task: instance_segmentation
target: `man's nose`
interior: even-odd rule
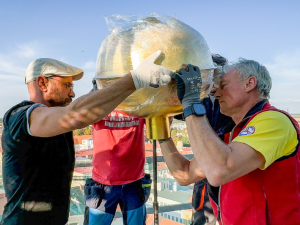
[[[221,93],[220,88],[217,88],[217,89],[214,95],[214,98],[219,99],[220,97],[220,91]]]
[[[69,91],[69,96],[73,98],[75,97],[75,93],[73,89],[71,89],[70,93]]]

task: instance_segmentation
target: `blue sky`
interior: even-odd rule
[[[41,1],[25,0],[27,1],[3,0],[0,3],[0,91],[1,95],[0,110],[0,118],[12,106],[29,97],[24,80],[24,76],[27,65],[36,58],[54,58],[84,69],[85,75],[82,80],[75,83],[76,98],[88,92],[92,87],[91,82],[95,72],[95,63],[98,51],[102,41],[109,33],[103,16],[115,14],[126,15],[146,15],[150,12],[166,15],[173,16],[197,30],[203,35],[212,53],[218,53],[233,61],[241,57],[258,61],[268,68],[273,80],[273,86],[270,100],[272,104],[281,109],[300,114],[300,9],[300,0],[281,1],[277,0],[227,1],[190,0],[180,1],[159,0],[143,1],[131,0],[123,1],[119,0],[109,1],[78,0],[68,1],[59,0]]]

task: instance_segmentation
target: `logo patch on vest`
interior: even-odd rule
[[[244,136],[253,134],[255,131],[255,127],[251,126],[249,127],[247,127],[242,130],[239,134],[239,136]]]

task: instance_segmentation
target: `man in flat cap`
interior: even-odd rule
[[[171,71],[153,63],[162,55],[160,50],[147,58],[134,70],[106,88],[88,94],[71,103],[75,95],[73,88],[73,81],[81,79],[83,75],[82,70],[64,63],[57,60],[45,58],[35,60],[27,67],[25,81],[28,87],[30,101],[23,101],[7,111],[3,119],[4,129],[2,137],[3,157],[3,181],[7,199],[1,223],[3,225],[51,225],[63,225],[67,223],[69,214],[70,190],[73,170],[75,161],[73,140],[71,131],[77,129],[85,127],[102,119],[114,109],[127,97],[139,88],[150,88],[151,76],[159,74],[160,78],[159,85],[166,85],[170,80]]]

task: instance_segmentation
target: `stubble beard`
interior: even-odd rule
[[[50,107],[61,106],[61,107],[69,105],[72,101],[72,98],[71,97],[65,98],[62,97],[60,92],[57,88],[53,88],[51,93],[50,98],[48,101],[48,102],[50,106]]]

